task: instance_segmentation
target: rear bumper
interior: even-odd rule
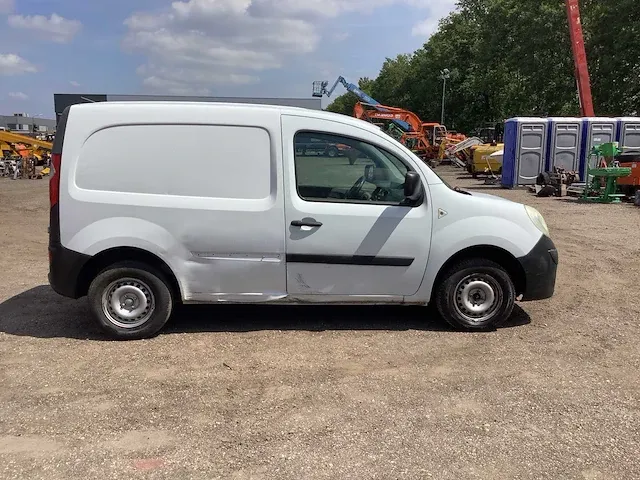
[[[50,267],[48,278],[51,286],[55,292],[63,296],[75,299],[80,298],[79,280],[83,268],[91,257],[68,249],[59,244],[53,244],[49,246]]]
[[[539,241],[529,254],[518,259],[524,271],[526,281],[522,301],[530,301],[546,299],[553,296],[555,289],[556,277],[558,262],[558,252],[552,240],[544,234]]]

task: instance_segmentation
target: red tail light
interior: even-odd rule
[[[61,154],[52,154],[51,159],[51,165],[52,171],[50,179],[50,206],[52,207],[57,204],[59,199],[60,179],[61,158]]]

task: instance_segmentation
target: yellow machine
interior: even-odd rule
[[[39,164],[45,153],[50,153],[52,149],[52,143],[15,133],[6,131],[0,131],[0,157],[18,156],[23,158],[36,157],[36,163]]]
[[[467,166],[467,170],[474,178],[481,174],[491,174],[498,175],[502,173],[502,156],[490,156],[493,154],[504,149],[504,143],[497,143],[495,144],[484,144],[471,147],[472,151],[472,157]]]
[[[7,151],[11,153],[23,156],[20,152],[26,150],[31,154],[38,157],[43,153],[52,151],[52,143],[36,139],[28,136],[6,131],[0,131],[0,148],[3,154]]]

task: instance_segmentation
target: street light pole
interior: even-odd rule
[[[445,119],[445,108],[446,86],[446,82],[449,77],[450,79],[450,72],[447,68],[441,71],[441,73],[440,77],[443,81],[443,88],[442,101],[442,105],[441,124],[444,125]]]

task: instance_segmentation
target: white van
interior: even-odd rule
[[[435,304],[446,321],[459,329],[493,329],[510,316],[516,299],[537,300],[553,296],[558,256],[544,220],[535,209],[499,198],[451,188],[413,153],[369,123],[345,116],[288,107],[227,104],[162,102],[74,104],[60,118],[52,156],[49,282],[57,293],[73,298],[87,296],[98,324],[115,337],[132,339],[152,336],[162,328],[177,303],[312,303]]]

